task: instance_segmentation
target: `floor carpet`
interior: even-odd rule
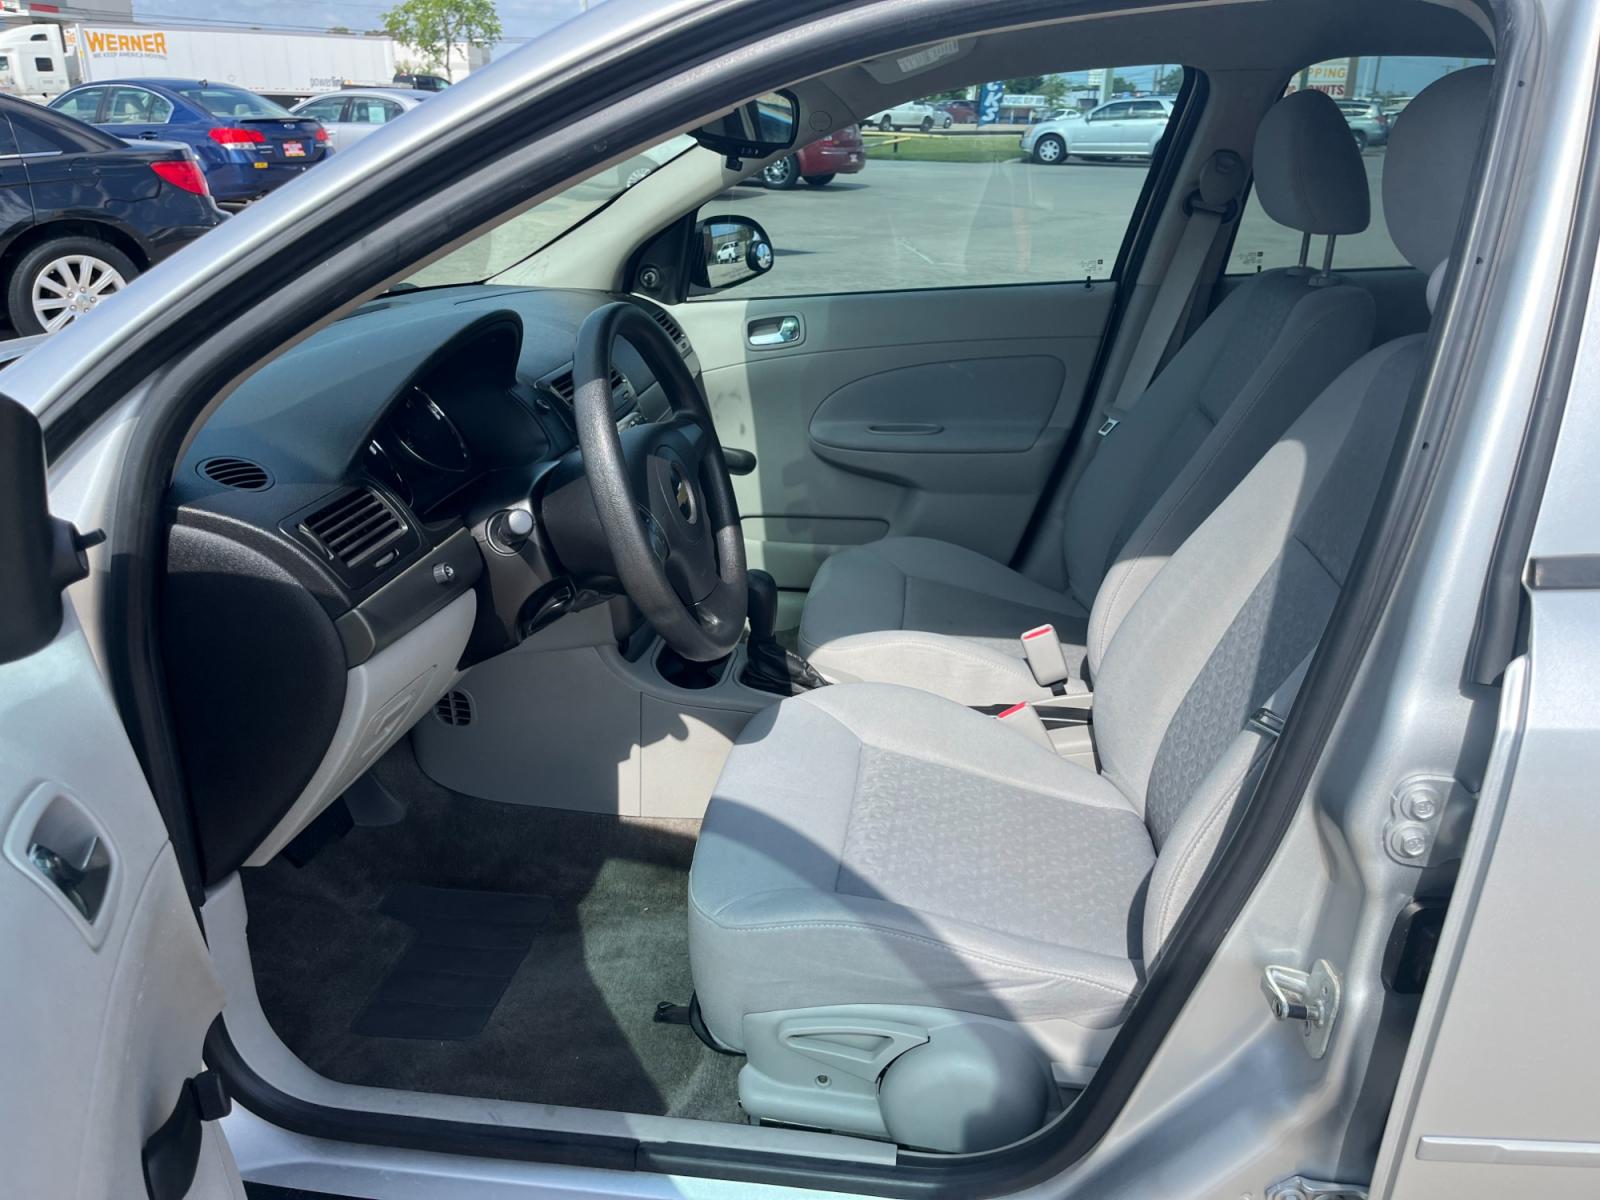
[[[389,827],[357,827],[298,869],[282,858],[243,873],[249,916],[248,936],[262,1005],[277,1034],[311,1067],[338,1082],[725,1121],[741,1121],[735,1077],[744,1059],[716,1054],[683,1027],[653,1022],[658,1000],[687,1001],[691,991],[687,952],[686,883],[697,822],[610,817],[497,803],[453,794],[426,779],[404,745],[377,766],[379,778],[408,804],[407,818]],[[468,916],[521,905],[516,937],[528,947],[497,995],[471,1001],[488,1010],[455,1025],[454,1034],[484,1018],[476,1032],[449,1038],[369,1035],[352,1030],[395,1027],[373,1022],[420,953],[436,969],[439,945],[462,941],[459,923],[432,934],[415,909],[430,894],[433,904],[468,905]],[[486,893],[479,902],[421,889]],[[399,1023],[403,1034],[437,1027]],[[445,1004],[452,1000],[424,987],[421,994]]]

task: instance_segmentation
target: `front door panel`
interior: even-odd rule
[[[723,443],[755,452],[756,472],[734,480],[752,564],[770,570],[783,588],[806,589],[820,562],[837,549],[888,535],[929,537],[958,542],[1002,561],[1010,558],[1077,417],[1115,289],[1105,284],[1062,284],[698,302],[674,309],[697,349],[708,399]],[[790,317],[794,341],[763,342]]]

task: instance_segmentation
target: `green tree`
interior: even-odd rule
[[[501,33],[501,25],[492,0],[403,0],[384,14],[384,29],[389,36],[414,48],[435,67],[442,66],[448,79],[454,83],[450,57],[451,47],[459,43],[469,46],[485,46],[498,39]]]
[[[1039,94],[1046,77],[1039,75],[1034,75],[1010,79],[1003,81],[1003,86],[1006,93],[1017,95],[1028,95]]]
[[[1051,105],[1059,106],[1064,101],[1070,87],[1062,75],[1051,75],[1044,77],[1037,94],[1043,95]]]
[[[1161,71],[1155,81],[1153,90],[1160,94],[1176,94],[1182,87],[1185,72],[1181,66],[1174,66]]]

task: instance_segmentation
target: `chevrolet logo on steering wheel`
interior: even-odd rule
[[[697,514],[697,508],[693,491],[686,477],[677,465],[673,464],[670,468],[670,479],[673,501],[686,521],[691,524],[695,522]]]

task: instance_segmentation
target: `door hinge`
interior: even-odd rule
[[[1264,1200],[1368,1200],[1369,1192],[1365,1185],[1348,1184],[1310,1179],[1297,1175],[1285,1179],[1268,1188]]]
[[[1297,1021],[1302,1023],[1302,1038],[1307,1051],[1313,1059],[1320,1059],[1325,1054],[1339,1010],[1341,994],[1341,979],[1338,971],[1326,960],[1318,959],[1308,972],[1280,965],[1268,965],[1263,968],[1261,987],[1268,1000],[1272,1016],[1279,1021]]]

